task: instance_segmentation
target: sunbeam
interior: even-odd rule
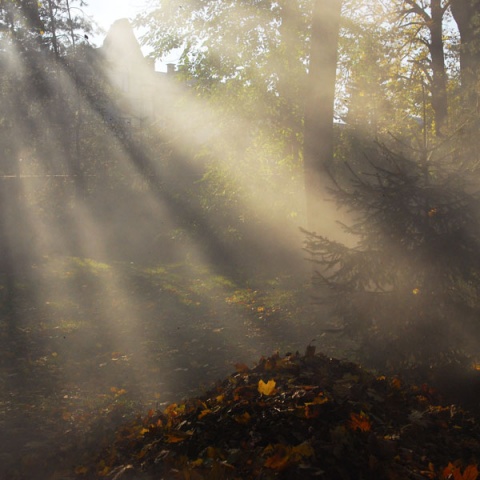
[[[464,387],[471,379],[478,386],[478,31],[457,10],[464,0],[373,2],[369,0],[152,0],[135,19],[116,19],[98,48],[83,0],[0,1],[0,479],[120,478],[130,470],[148,475],[175,462],[174,478],[242,478],[242,468],[255,470],[255,478],[309,478],[305,472],[335,472],[331,478],[349,478],[347,471],[320,462],[316,429],[304,433],[280,432],[265,444],[263,420],[254,417],[265,408],[298,424],[321,421],[325,410],[341,417],[335,425],[320,426],[334,458],[344,457],[350,443],[367,443],[370,478],[399,478],[396,469],[406,454],[395,451],[408,428],[427,428],[422,411],[407,414],[411,425],[390,432],[370,404],[414,397],[433,416],[433,390],[426,386],[405,392],[399,379],[386,380],[387,373],[443,389],[450,402],[480,410],[477,397]],[[207,444],[197,450],[178,451],[220,411],[249,436],[237,445],[234,434],[221,449]],[[413,471],[443,479],[459,465],[420,458]],[[160,73],[155,66],[176,51],[179,60]],[[261,459],[239,467],[246,449]],[[345,365],[329,356],[348,359],[363,366]],[[362,368],[377,368],[370,378]],[[209,391],[191,404],[185,400]]]

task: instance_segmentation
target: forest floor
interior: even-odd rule
[[[172,403],[205,392],[212,384],[235,370],[234,363],[251,365],[263,355],[300,351],[314,338],[320,338],[320,328],[312,313],[307,291],[293,278],[257,278],[255,284],[240,283],[226,276],[197,265],[179,264],[148,268],[131,263],[102,263],[90,259],[63,257],[45,259],[33,268],[25,283],[19,284],[14,312],[3,312],[0,323],[0,478],[32,479],[70,478],[66,472],[75,468],[81,446],[86,452],[113,437],[117,427],[139,412],[163,408]]]
[[[323,336],[324,317],[311,303],[308,290],[297,278],[255,278],[255,283],[242,282],[198,265],[178,264],[149,268],[130,263],[105,263],[83,258],[65,257],[49,259],[34,267],[28,281],[17,285],[17,302],[13,311],[4,312],[0,321],[0,480],[62,480],[108,478],[113,480],[188,479],[297,479],[312,478],[339,479],[402,479],[477,480],[480,457],[480,427],[476,416],[450,405],[443,406],[436,393],[426,385],[410,386],[396,377],[389,378],[366,371],[353,363],[331,359],[349,356],[345,346]]]

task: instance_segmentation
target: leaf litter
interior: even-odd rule
[[[242,363],[236,364],[236,372],[225,378],[204,395],[170,405],[162,411],[153,409],[117,430],[114,442],[103,446],[97,458],[76,467],[76,478],[203,480],[208,479],[291,479],[322,478],[331,480],[356,479],[382,479],[393,480],[410,479],[475,480],[480,477],[477,466],[480,459],[480,429],[476,416],[453,405],[442,405],[431,387],[404,384],[400,379],[376,375],[353,363],[337,360],[314,352],[310,347],[304,356],[297,353],[262,358],[252,369]]]

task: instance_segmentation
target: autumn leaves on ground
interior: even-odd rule
[[[55,472],[65,472],[81,458],[99,450],[99,445],[112,439],[116,429],[133,415],[140,414],[152,408],[161,410],[183,398],[199,394],[215,381],[230,373],[238,362],[250,365],[264,353],[302,349],[315,333],[307,326],[308,318],[301,313],[308,302],[304,295],[291,288],[292,278],[258,279],[257,284],[243,285],[200,266],[181,264],[144,268],[128,262],[107,264],[84,258],[45,258],[33,267],[29,276],[32,280],[18,285],[14,322],[8,311],[1,318],[0,328],[1,392],[0,405],[1,445],[0,478],[55,478]],[[293,320],[300,329],[286,328]]]
[[[182,264],[145,269],[134,264],[107,264],[79,258],[45,259],[50,268],[37,264],[39,284],[58,285],[49,295],[30,296],[32,285],[22,284],[23,297],[18,311],[21,321],[14,330],[4,321],[1,326],[2,390],[0,418],[2,429],[2,478],[11,479],[134,479],[309,478],[350,479],[357,478],[474,480],[478,477],[477,464],[480,454],[480,428],[475,417],[457,407],[443,406],[435,391],[426,385],[408,387],[402,380],[369,373],[354,364],[335,360],[318,352],[328,348],[322,343],[321,326],[312,320],[308,296],[301,290],[292,290],[290,278],[258,279],[257,285],[242,285],[198,266]],[[114,276],[116,288],[129,292],[129,299],[119,296],[119,290],[101,291],[99,281],[110,285]],[[67,296],[68,287],[80,286],[78,296]],[[103,307],[107,299],[110,307],[107,315]],[[102,315],[115,321],[107,324]]]
[[[418,478],[463,479],[476,479],[479,473],[475,462],[480,452],[479,427],[469,414],[455,408],[436,406],[433,392],[427,386],[411,387],[405,385],[398,379],[372,375],[352,363],[342,362],[314,353],[315,348],[308,346],[305,356],[294,354],[262,358],[252,370],[239,363],[234,373],[203,396],[170,406],[162,412],[152,410],[118,430],[115,442],[100,454],[101,475],[109,473],[114,478],[161,478],[202,479],[206,478],[261,479],[283,478],[288,479],[320,478],[337,479],[414,479]],[[96,475],[85,467],[82,473]]]

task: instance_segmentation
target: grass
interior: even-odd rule
[[[120,262],[107,263],[88,258],[60,257],[44,259],[17,287],[14,313],[5,311],[0,321],[0,421],[3,432],[0,447],[5,453],[3,471],[35,472],[35,478],[49,478],[48,458],[63,451],[64,463],[75,462],[74,449],[78,443],[94,445],[136,412],[171,403],[203,391],[213,382],[232,372],[235,363],[242,362],[251,365],[261,357],[278,350],[282,352],[303,350],[312,337],[314,328],[307,314],[309,306],[303,289],[293,290],[289,278],[255,279],[248,286],[203,266],[192,264],[170,264],[151,266]],[[50,454],[44,453],[39,444],[48,445]],[[46,477],[37,477],[44,465]]]

